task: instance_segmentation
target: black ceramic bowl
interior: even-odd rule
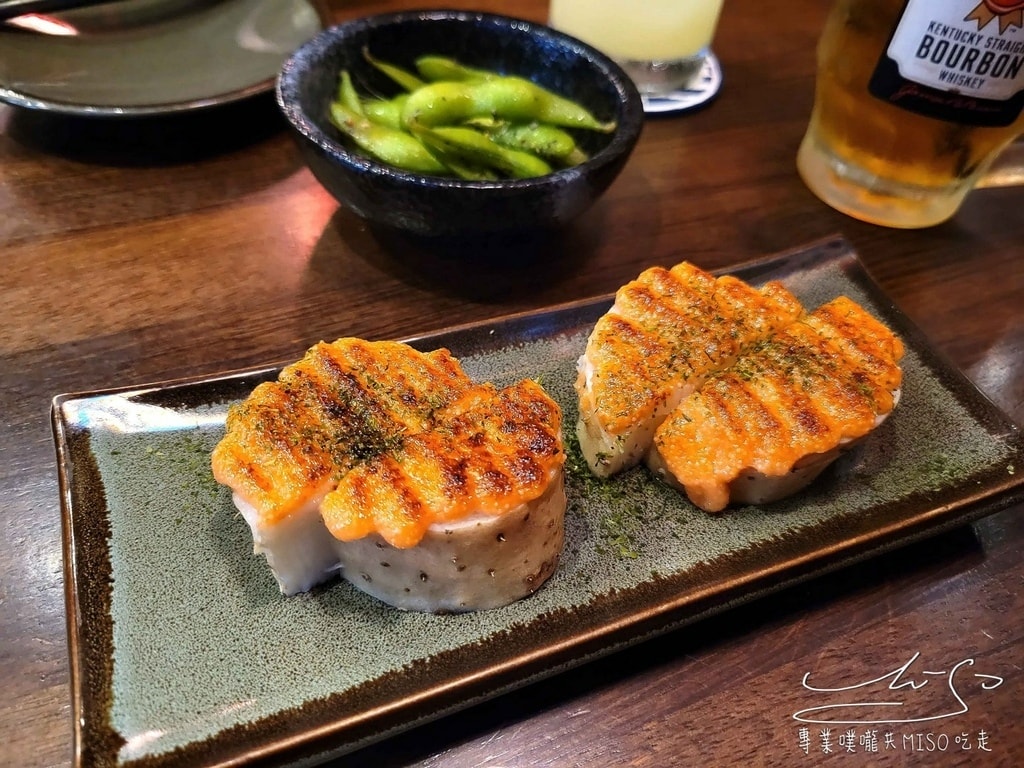
[[[277,82],[277,101],[293,130],[312,173],[335,198],[369,221],[421,236],[452,236],[537,231],[558,228],[587,209],[618,175],[635,145],[643,123],[643,107],[637,89],[618,65],[588,45],[540,24],[502,16],[471,12],[429,10],[371,16],[329,28],[298,49],[284,65]],[[364,59],[364,47],[377,58],[412,69],[415,58],[428,53],[453,57],[465,64],[521,76],[584,105],[601,121],[615,120],[618,128],[611,134],[577,130],[577,140],[591,157],[580,165],[532,179],[485,182],[460,180],[399,171],[348,148],[339,131],[328,120],[328,107],[337,92],[339,72],[348,68],[359,91],[385,96],[399,93],[399,88]]]

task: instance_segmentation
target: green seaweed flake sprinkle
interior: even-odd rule
[[[598,547],[598,551],[602,553],[610,552],[624,559],[635,559],[639,557],[639,553],[632,535],[623,519],[621,512],[613,511],[612,513],[603,517],[600,521],[600,528],[602,540]]]
[[[172,444],[159,444],[149,443],[141,447],[147,460],[155,462],[184,481],[197,480],[205,487],[213,487],[217,485],[210,467],[210,446],[207,433],[198,427],[191,431],[179,434]]]
[[[590,470],[579,446],[578,440],[574,434],[566,437],[564,441],[566,448],[566,470],[572,481],[579,486],[584,497],[599,500],[600,515],[595,527],[600,536],[595,549],[601,554],[610,554],[625,559],[637,559],[640,555],[637,539],[638,527],[645,522],[643,510],[629,504],[630,492],[628,481],[622,477],[607,479],[597,477]]]

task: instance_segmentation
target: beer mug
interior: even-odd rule
[[[819,41],[815,101],[808,128],[797,155],[797,168],[806,185],[827,204],[854,217],[886,226],[909,228],[932,226],[950,218],[1000,153],[1024,131],[1024,0],[836,0]]]

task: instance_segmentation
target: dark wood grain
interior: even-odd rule
[[[827,6],[816,0],[734,0],[726,5],[715,46],[725,70],[725,87],[717,102],[697,113],[649,120],[633,158],[603,200],[553,242],[496,244],[481,254],[437,254],[372,229],[336,204],[305,170],[270,98],[195,117],[120,123],[61,119],[0,107],[0,297],[0,499],[0,766],[66,766],[71,761],[71,724],[57,481],[47,408],[56,393],[201,375],[295,358],[312,342],[346,335],[390,339],[609,292],[648,266],[687,260],[715,269],[842,232],[855,246],[872,274],[937,347],[1018,423],[1024,422],[1024,198],[1021,187],[978,190],[950,223],[924,231],[892,231],[849,219],[816,200],[797,178],[793,160],[811,107],[815,44]],[[344,766],[555,766],[814,765],[1017,765],[1024,746],[1019,702],[1024,653],[1024,522],[1018,506],[975,524],[813,581],[407,733],[339,762]],[[974,658],[974,671],[1004,678],[1003,685],[975,697],[967,714],[929,724],[888,727],[897,734],[969,735],[972,750],[916,751],[904,743],[872,754],[861,745],[824,755],[817,727],[805,756],[792,713],[801,707],[800,682],[806,672],[834,685],[864,680],[896,668],[919,651],[921,668],[940,669]],[[535,0],[444,3],[544,20],[547,5]],[[337,19],[429,2],[334,2]]]

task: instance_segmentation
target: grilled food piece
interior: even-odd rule
[[[649,449],[655,430],[682,399],[701,387],[707,376],[731,365],[744,350],[794,321],[803,312],[800,303],[777,281],[756,290],[733,276],[715,277],[684,261],[669,270],[658,267],[649,269],[617,292],[613,306],[596,324],[578,364],[577,391],[581,413],[577,431],[582,452],[592,472],[606,478],[639,462]]]
[[[319,516],[320,501],[352,467],[400,444],[405,435],[431,428],[437,413],[463,395],[473,384],[447,349],[423,354],[404,344],[346,338],[313,346],[302,360],[283,369],[277,381],[260,384],[246,400],[229,411],[225,436],[211,455],[214,478],[232,489],[234,502],[251,528],[256,553],[263,552],[284,594],[305,591],[332,574],[339,567],[333,539]]]
[[[725,371],[712,376],[699,391],[689,395],[658,429],[647,462],[653,471],[684,491],[693,503],[709,512],[718,512],[731,503],[765,503],[793,493],[808,484],[843,451],[877,427],[892,410],[899,398],[903,344],[890,330],[850,299],[841,296],[761,343]]]
[[[344,577],[355,586],[399,608],[437,612],[455,612],[492,608],[509,603],[536,591],[555,569],[563,545],[565,504],[560,407],[534,381],[525,381],[499,391],[488,385],[478,387],[449,408],[433,429],[408,436],[397,448],[352,469],[324,499],[320,510],[328,529],[338,540],[337,553]]]

